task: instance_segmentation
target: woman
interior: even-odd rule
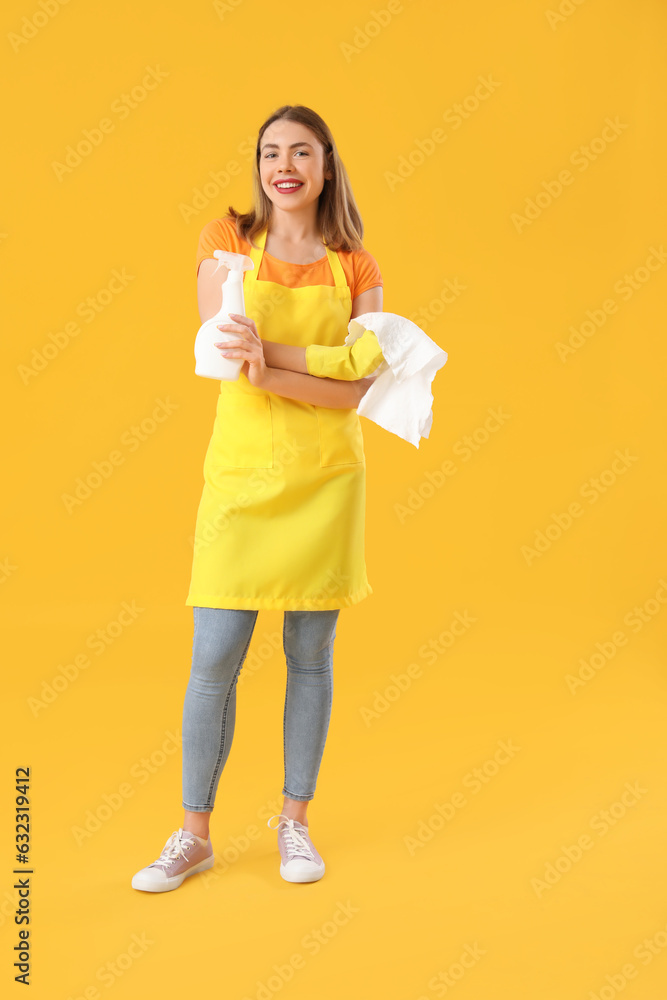
[[[283,641],[287,667],[284,731],[285,764],[284,803],[277,825],[282,878],[302,883],[321,879],[325,866],[310,837],[306,811],[314,793],[330,719],[333,685],[333,645],[339,611],[372,594],[364,561],[365,457],[357,407],[383,357],[375,334],[367,330],[350,349],[344,343],[351,317],[382,310],[382,278],[375,259],[362,248],[363,225],[330,130],[318,114],[306,107],[285,105],[272,114],[259,130],[254,169],[254,210],[209,222],[201,232],[198,256],[198,301],[202,323],[218,311],[227,268],[218,268],[212,252],[219,248],[250,255],[255,268],[244,273],[245,316],[220,327],[235,339],[217,344],[224,356],[244,359],[238,381],[221,381],[214,427],[204,463],[204,487],[197,517],[191,582],[186,604],[193,607],[194,630],[192,666],[183,709],[183,826],[171,835],[158,859],[132,877],[133,888],[167,892],[215,863],[208,825],[219,781],[232,744],[236,708],[236,684],[260,609],[284,609]]]

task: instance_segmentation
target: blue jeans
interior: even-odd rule
[[[183,808],[193,812],[212,811],[220,777],[232,745],[236,711],[236,683],[248,650],[258,614],[258,610],[246,610],[193,607],[194,627],[192,664],[183,707]],[[293,799],[307,801],[313,798],[329,725],[333,694],[333,646],[339,609],[314,611],[284,611],[283,644],[287,667],[286,691],[283,720],[284,780],[283,795]]]

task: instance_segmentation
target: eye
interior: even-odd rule
[[[278,155],[273,152],[268,152],[270,153],[265,154],[264,158],[266,159],[276,155]],[[298,150],[295,152],[300,153],[304,154],[302,155],[308,156],[309,154],[304,150]]]

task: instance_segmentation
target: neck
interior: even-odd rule
[[[321,236],[317,223],[317,205],[305,207],[302,211],[286,211],[274,206],[268,226],[268,232],[274,237],[286,243],[297,245],[305,243],[311,243],[321,242]]]

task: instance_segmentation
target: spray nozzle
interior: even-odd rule
[[[222,266],[226,267],[230,270],[239,272],[254,269],[254,264],[249,256],[229,251],[215,250],[213,256],[219,261],[214,273]]]

